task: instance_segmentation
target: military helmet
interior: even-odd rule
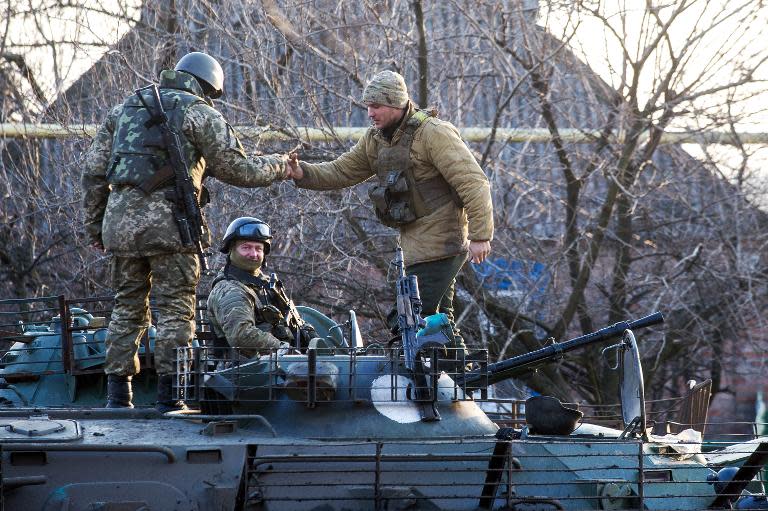
[[[192,52],[185,55],[179,60],[174,69],[178,71],[186,72],[194,76],[204,83],[202,88],[206,89],[205,84],[209,86],[205,93],[210,97],[215,99],[221,96],[223,92],[224,76],[223,69],[217,60],[207,54],[199,52]]]
[[[271,240],[272,238],[270,226],[258,218],[250,217],[241,217],[232,221],[229,225],[222,240],[220,251],[223,253],[229,253],[231,242],[235,240],[248,240],[261,242],[264,246],[264,255],[269,254],[271,247]]]

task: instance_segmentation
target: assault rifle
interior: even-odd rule
[[[435,404],[435,396],[431,396],[426,383],[426,376],[420,355],[421,351],[429,347],[443,348],[445,344],[449,339],[442,334],[423,336],[417,336],[417,331],[425,326],[425,321],[421,317],[422,304],[418,288],[418,278],[414,275],[406,276],[402,249],[398,246],[396,250],[396,255],[393,264],[398,268],[398,278],[396,284],[396,301],[398,324],[404,356],[406,368],[412,372],[415,380],[414,393],[414,400],[420,404],[422,420],[427,421],[441,420]]]
[[[275,273],[271,273],[269,283],[268,289],[273,291],[278,303],[277,304],[278,309],[285,315],[285,322],[294,335],[295,349],[301,350],[301,326],[303,326],[304,322],[295,306],[294,302],[286,294],[283,284],[277,277]]]
[[[420,299],[417,276],[413,275],[407,276],[405,272],[405,266],[401,247],[397,246],[396,255],[393,263],[398,269],[398,277],[396,285],[396,303],[398,318],[398,328],[401,336],[406,368],[413,371],[417,364],[419,353],[429,347],[443,348],[450,339],[441,333],[430,335],[417,335],[418,331],[426,326],[426,321],[421,317],[422,303]]]
[[[173,171],[174,185],[174,190],[165,195],[173,204],[173,212],[183,246],[189,247],[194,245],[201,264],[201,268],[204,273],[208,270],[203,249],[203,240],[207,235],[197,192],[191,180],[186,160],[181,151],[181,143],[178,134],[171,129],[168,123],[168,117],[162,105],[157,85],[152,84],[135,91],[141,102],[150,114],[150,118],[144,125],[148,129],[155,125],[159,128],[164,145],[168,153],[170,164]],[[154,108],[149,105],[141,92],[147,91],[153,96]]]

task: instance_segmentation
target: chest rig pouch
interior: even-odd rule
[[[238,281],[244,284],[247,292],[254,301],[254,321],[256,328],[270,333],[281,341],[292,342],[294,337],[292,332],[285,322],[285,314],[279,308],[272,304],[273,300],[271,296],[273,291],[269,290],[269,281],[252,275],[234,266],[228,266],[223,276],[217,277],[212,284],[212,288],[220,281],[229,279]]]
[[[447,200],[452,200],[459,205],[458,197],[453,189],[441,175],[417,183],[414,177],[410,154],[415,132],[431,115],[418,109],[406,122],[402,135],[397,144],[379,149],[377,157],[376,170],[378,181],[369,191],[369,197],[373,203],[377,217],[382,224],[391,227],[397,227],[408,224],[432,212]]]

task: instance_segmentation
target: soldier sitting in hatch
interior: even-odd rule
[[[267,277],[261,270],[270,251],[272,235],[268,224],[254,217],[240,217],[231,222],[227,229],[220,248],[221,252],[228,254],[227,263],[214,280],[207,304],[211,328],[218,339],[224,339],[229,346],[238,348],[242,355],[252,357],[272,349],[282,349],[306,347],[311,339],[317,335],[313,327],[301,319],[292,301],[286,296],[281,283],[273,273]]]

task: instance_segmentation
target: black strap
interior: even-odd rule
[[[485,482],[483,487],[479,504],[479,509],[492,509],[498,487],[501,481],[505,465],[509,454],[510,445],[509,440],[520,438],[520,432],[511,428],[501,428],[495,435],[498,441],[495,443],[493,453],[489,461]],[[510,480],[507,484],[511,484]]]
[[[230,280],[234,279],[242,282],[255,285],[264,290],[269,289],[269,283],[255,276],[248,272],[230,264],[229,260],[224,269],[225,279]]]
[[[498,486],[502,478],[503,471],[509,447],[509,441],[498,441],[494,446],[494,450],[489,462],[488,468],[486,472],[486,479],[483,487],[479,504],[479,509],[491,509],[494,501]]]
[[[154,126],[165,123],[168,119],[168,118],[162,108],[162,104],[158,104],[155,108],[152,108],[141,93],[141,90],[134,91],[145,109],[150,113],[150,119],[143,124],[146,129],[150,129]]]
[[[212,291],[218,283],[227,280],[234,280],[248,284],[252,284],[262,290],[264,295],[261,299],[255,290],[248,289],[249,294],[256,300],[258,307],[261,307],[264,303],[268,304],[271,302],[268,295],[268,286],[269,284],[247,272],[241,269],[231,265],[229,259],[224,268],[223,272],[216,277],[211,284]]]

